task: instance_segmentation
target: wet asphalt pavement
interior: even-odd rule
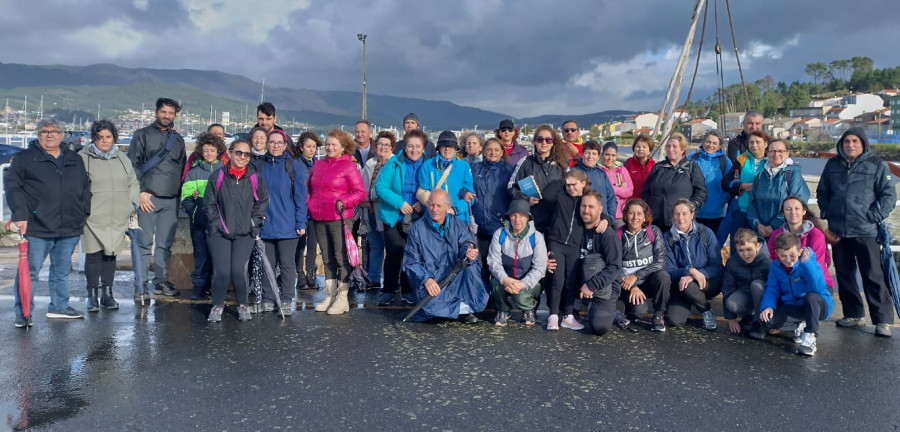
[[[0,429],[27,427],[34,430],[509,430],[900,430],[900,338],[874,338],[872,326],[859,330],[836,329],[833,317],[822,325],[817,354],[811,358],[797,357],[790,337],[772,336],[761,342],[726,334],[724,320],[714,334],[701,329],[698,321],[662,334],[645,331],[633,334],[614,329],[603,338],[569,330],[546,332],[539,324],[546,324],[546,313],[538,314],[539,326],[529,328],[517,321],[498,329],[489,321],[471,325],[448,321],[419,324],[400,324],[407,308],[377,308],[370,304],[337,317],[311,311],[314,292],[303,292],[297,312],[283,320],[271,312],[240,324],[231,305],[219,325],[205,322],[210,304],[162,301],[141,308],[130,301],[130,283],[116,284],[122,309],[89,314],[84,320],[46,320],[47,299],[38,297],[33,329],[14,329],[10,287],[0,287],[0,416]],[[83,289],[83,277],[75,273],[70,286]],[[73,297],[73,306],[84,311],[83,299]],[[36,284],[37,294],[46,293],[45,282]]]

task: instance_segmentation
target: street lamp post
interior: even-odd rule
[[[362,120],[367,118],[366,84],[367,86],[367,58],[366,60],[367,52],[367,47],[366,43],[367,35],[363,34],[358,34],[357,37],[362,42],[363,46],[363,80],[362,103]]]

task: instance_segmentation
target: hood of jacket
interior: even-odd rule
[[[707,160],[714,160],[725,154],[724,148],[712,153],[707,152],[701,148],[697,152],[697,158]]]
[[[837,152],[840,158],[845,162],[849,162],[844,152],[843,146],[842,144],[844,139],[849,135],[855,135],[859,137],[863,146],[863,152],[856,160],[860,160],[871,155],[869,141],[864,130],[857,128],[850,128],[842,134],[840,138],[837,142]]]

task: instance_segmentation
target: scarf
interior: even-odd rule
[[[102,152],[92,141],[89,147],[92,152],[100,158],[105,160],[109,160],[116,155],[118,148],[114,144],[109,152]]]

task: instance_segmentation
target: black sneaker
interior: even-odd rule
[[[503,327],[507,326],[508,322],[509,314],[508,312],[498,311],[495,317],[495,323],[494,321],[495,326],[502,327]]]
[[[47,318],[56,319],[56,318],[63,319],[79,319],[84,317],[83,313],[72,308],[73,307],[69,307],[63,310],[48,310],[47,315],[46,313]]]
[[[761,324],[757,321],[753,321],[750,326],[750,329],[748,333],[748,336],[753,339],[760,340],[764,339],[765,333],[763,329]]]
[[[24,328],[28,325],[24,316],[16,316],[14,323],[15,328]]]
[[[857,318],[855,317],[845,317],[836,321],[836,325],[839,327],[848,328],[857,327],[861,327],[865,325],[865,319],[862,317]]]
[[[162,295],[172,297],[179,296],[180,293],[173,283],[167,281],[161,284],[165,285],[163,286]]]
[[[651,331],[658,332],[665,332],[666,328],[663,314],[659,312],[654,313]]]
[[[155,284],[152,291],[154,295],[163,295],[166,285],[163,283],[157,283],[159,284]]]
[[[474,313],[470,313],[460,317],[460,321],[461,321],[466,324],[475,324],[479,322],[479,320],[475,315]]]
[[[366,288],[368,290],[379,290],[381,289],[381,285],[380,282],[370,282]]]
[[[528,311],[524,311],[523,314],[523,321],[526,326],[532,326],[536,324],[535,310],[530,310]]]
[[[388,293],[382,292],[379,297],[378,304],[380,306],[388,306],[392,304],[394,299],[394,294],[392,293]]]
[[[402,299],[403,303],[407,305],[415,305],[417,302],[416,298],[414,293],[403,294]]]
[[[32,317],[28,316],[30,317],[25,318],[27,327],[32,327],[33,325],[33,321]]]

